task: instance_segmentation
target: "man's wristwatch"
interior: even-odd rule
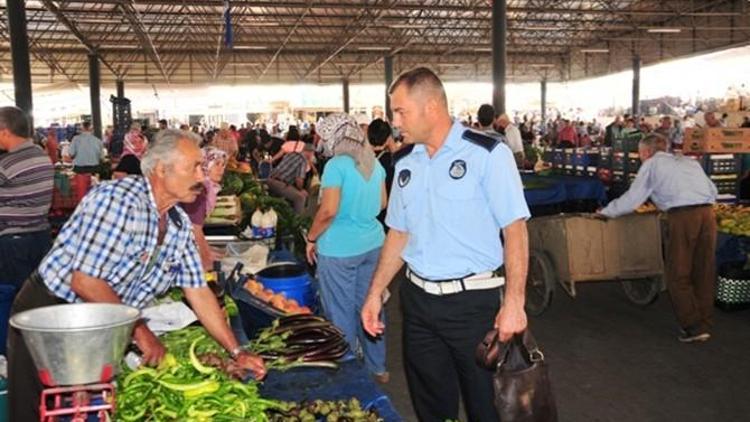
[[[229,353],[232,359],[237,359],[237,358],[244,350],[240,347],[238,346],[231,350]]]

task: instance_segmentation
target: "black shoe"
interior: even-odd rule
[[[699,332],[692,330],[681,330],[679,337],[678,335],[678,340],[683,343],[705,342],[709,340],[711,336],[709,332]]]

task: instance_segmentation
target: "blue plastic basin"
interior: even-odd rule
[[[309,274],[302,265],[292,263],[278,264],[267,267],[256,274],[256,278],[260,282],[267,288],[276,293],[283,293],[287,298],[296,300],[300,306],[306,306],[311,307],[315,304],[314,297],[314,291]]]

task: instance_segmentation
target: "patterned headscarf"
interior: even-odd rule
[[[219,148],[212,146],[208,146],[203,148],[202,149],[202,161],[201,166],[205,176],[208,177],[208,173],[211,168],[218,163],[227,161],[227,153]]]
[[[206,199],[207,203],[206,210],[206,215],[209,215],[215,207],[217,200],[218,194],[221,189],[221,184],[212,181],[209,176],[209,172],[211,168],[221,162],[227,162],[227,153],[220,149],[212,146],[208,146],[201,149],[202,157],[201,167],[204,173],[204,186],[206,190]]]
[[[345,113],[334,113],[323,119],[317,127],[317,133],[324,141],[324,153],[329,156],[336,155],[347,155],[354,159],[361,174],[367,181],[370,177],[373,170],[375,158],[374,154],[370,145],[366,140],[365,136],[355,118]]]

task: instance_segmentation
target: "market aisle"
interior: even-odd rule
[[[747,420],[750,410],[750,403],[747,399],[750,388],[750,311],[726,313],[717,309],[714,337],[706,344],[683,345],[676,340],[677,327],[666,291],[652,306],[642,309],[630,304],[617,283],[580,284],[577,299],[571,300],[559,287],[550,309],[544,314],[531,320],[532,327],[550,363],[553,385],[557,398],[561,422],[600,421],[637,421],[642,422]],[[401,316],[398,310],[398,298],[395,294],[388,306],[388,363],[392,375],[391,381],[385,388],[400,414],[408,421],[416,420],[409,401],[402,367],[401,350]]]

